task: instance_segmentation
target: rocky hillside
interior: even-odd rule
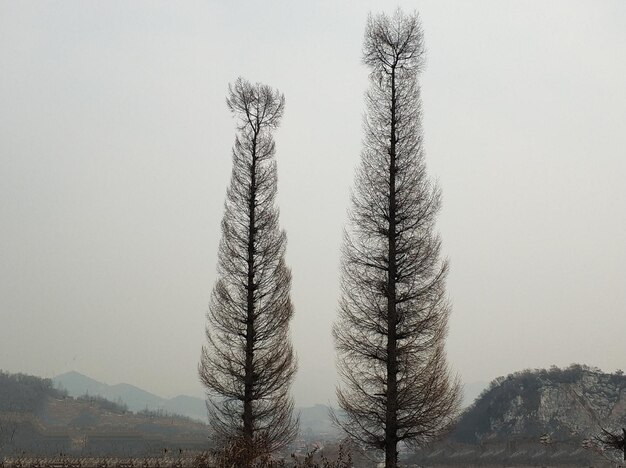
[[[553,367],[548,370],[528,370],[495,379],[490,385],[462,415],[455,429],[450,436],[453,441],[472,444],[517,439],[538,439],[546,433],[552,441],[571,441],[584,439],[600,433],[601,427],[610,428],[626,427],[626,377],[620,372],[609,374],[595,368],[575,364],[565,369]]]

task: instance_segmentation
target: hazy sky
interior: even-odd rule
[[[419,10],[429,57],[422,81],[426,151],[429,173],[442,187],[444,202],[438,225],[451,266],[447,292],[453,305],[447,349],[451,365],[466,382],[483,381],[521,369],[582,362],[611,371],[626,366],[626,11],[625,1],[400,1],[236,1],[168,2],[88,1],[0,1],[0,368],[50,377],[73,369],[108,383],[127,382],[168,397],[181,393],[203,395],[197,372],[208,300],[214,280],[223,201],[230,174],[234,122],[224,102],[228,83],[240,76],[277,87],[286,95],[285,117],[276,135],[281,219],[289,240],[287,256],[293,271],[293,296],[296,312],[291,328],[300,366],[294,389],[298,405],[331,402],[336,381],[330,328],[337,310],[339,248],[355,167],[359,157],[367,70],[361,63],[362,40],[368,11]]]

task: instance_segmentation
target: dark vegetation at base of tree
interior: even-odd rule
[[[314,449],[303,455],[299,456],[293,454],[286,458],[281,458],[262,452],[250,454],[245,441],[231,443],[218,451],[212,453],[206,452],[197,457],[195,467],[200,468],[231,468],[245,466],[252,468],[352,468],[356,466],[364,468],[369,465],[366,460],[360,458],[353,460],[353,449],[348,441],[326,450]],[[254,460],[250,463],[250,456]]]
[[[604,466],[608,461],[595,447],[583,447],[578,443],[574,442],[543,445],[535,438],[505,442],[489,442],[482,444],[464,444],[448,442],[435,444],[417,450],[405,459],[407,465],[427,466],[431,467],[460,466],[464,467],[473,466],[508,466],[529,467],[533,466],[596,467]],[[605,466],[615,467],[613,463]]]
[[[177,468],[241,468],[242,453],[246,449],[236,444],[231,444],[218,451],[199,451],[195,453],[163,453],[159,456],[137,457],[80,457],[63,455],[52,457],[38,457],[26,456],[8,457],[0,461],[0,468],[81,468],[85,467],[128,468],[132,467]],[[327,446],[322,449],[315,448],[303,455],[277,456],[272,457],[266,454],[260,454],[249,468],[373,468],[376,464],[359,455],[359,451],[352,446],[350,442],[346,441],[339,444]],[[353,451],[357,453],[353,459]]]

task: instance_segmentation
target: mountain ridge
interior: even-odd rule
[[[126,405],[130,411],[137,412],[145,411],[162,412],[185,416],[204,423],[208,422],[206,403],[204,399],[187,395],[180,394],[168,399],[152,393],[134,385],[125,383],[110,385],[92,378],[76,371],[69,371],[51,379],[57,389],[66,391],[68,395],[76,398],[87,394],[91,396],[98,396],[119,404]],[[301,429],[308,434],[311,439],[319,435],[329,436],[333,438],[339,435],[340,431],[333,424],[329,414],[330,409],[327,405],[317,404],[307,407],[297,407],[296,412],[300,415]]]
[[[203,450],[207,448],[207,437],[210,429],[205,423],[181,416],[155,411],[129,411],[126,405],[116,403],[96,395],[72,397],[66,391],[54,386],[52,380],[20,373],[14,374],[0,371],[0,459],[3,455],[25,453],[39,456],[63,453],[75,455],[112,455],[137,456],[149,454],[155,455],[161,453],[164,447],[175,448],[179,450]],[[91,389],[106,389],[96,381],[91,383]],[[75,380],[82,380],[83,384],[91,382],[74,374]]]
[[[196,397],[181,394],[171,398],[165,398],[128,383],[119,383],[112,385],[101,382],[76,371],[70,371],[51,378],[55,387],[67,391],[70,396],[77,397],[85,395],[99,396],[114,402],[126,404],[129,410],[136,412],[145,410],[152,411],[163,411],[169,413],[178,414],[204,422],[207,422],[206,407],[204,400]]]

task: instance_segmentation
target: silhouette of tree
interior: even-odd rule
[[[370,86],[366,96],[365,139],[352,197],[349,225],[346,231],[342,253],[341,294],[339,316],[334,328],[339,370],[343,383],[337,390],[339,404],[347,416],[337,422],[352,438],[371,447],[384,450],[386,468],[396,468],[398,461],[398,443],[421,444],[434,438],[447,429],[459,409],[459,381],[451,377],[446,362],[444,347],[449,309],[444,287],[449,264],[440,260],[441,240],[434,230],[435,219],[440,207],[440,190],[428,179],[424,161],[420,93],[417,79],[424,62],[423,35],[418,15],[405,15],[398,9],[391,18],[383,14],[369,17],[364,41],[364,62],[370,69]]]
[[[212,292],[206,326],[207,345],[203,347],[199,371],[200,377],[207,390],[210,423],[218,442],[224,446],[236,442],[245,448],[242,464],[250,463],[251,459],[282,448],[297,435],[298,420],[293,417],[293,401],[290,395],[290,388],[297,366],[289,334],[289,324],[293,311],[290,295],[291,273],[285,263],[286,233],[279,228],[279,213],[275,203],[277,180],[273,131],[279,125],[284,109],[284,96],[269,86],[251,83],[240,78],[229,89],[227,104],[239,123],[233,151],[233,167],[230,185],[227,191],[218,256],[218,277]]]
[[[610,450],[620,452],[623,454],[623,459],[626,460],[626,429],[623,427],[620,433],[614,433],[601,427],[602,434],[598,435],[594,437],[595,442],[601,447],[606,450]]]

